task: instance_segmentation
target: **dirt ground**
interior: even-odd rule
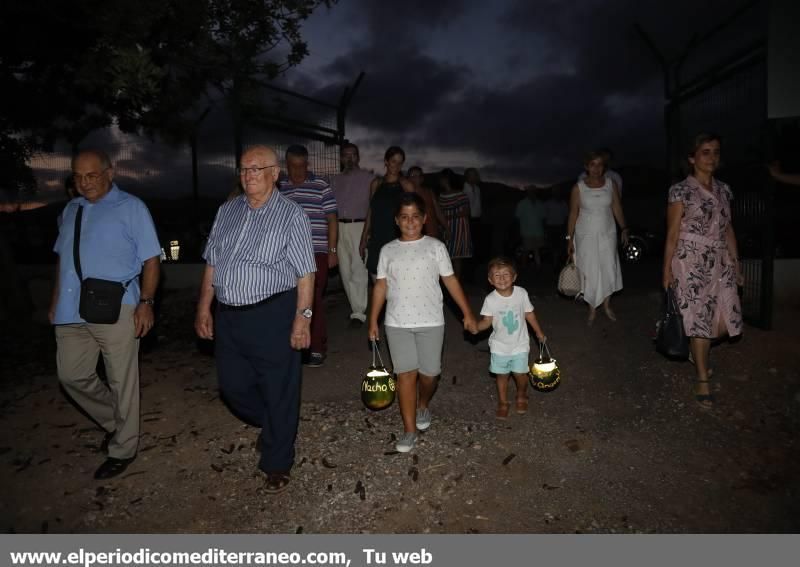
[[[193,292],[167,293],[160,309],[157,346],[142,354],[142,429],[139,456],[122,477],[99,483],[91,475],[103,459],[98,447],[103,434],[67,400],[56,382],[52,330],[32,323],[4,325],[0,367],[0,531],[14,533],[186,533],[618,533],[797,532],[800,527],[800,462],[797,437],[800,421],[799,305],[777,306],[774,331],[747,328],[743,340],[714,348],[712,359],[718,383],[718,406],[710,411],[698,408],[690,395],[691,365],[667,361],[654,352],[650,336],[661,304],[652,265],[626,269],[626,290],[613,300],[619,320],[613,324],[599,314],[594,327],[586,328],[584,307],[554,294],[550,271],[526,282],[564,377],[560,388],[548,394],[532,392],[530,413],[500,422],[493,418],[496,400],[484,342],[465,341],[455,317],[449,312],[442,379],[432,406],[434,423],[411,454],[396,454],[392,439],[402,431],[397,406],[378,413],[364,409],[359,398],[360,379],[370,360],[365,329],[346,329],[347,303],[341,291],[330,296],[330,353],[324,368],[304,369],[301,420],[291,490],[276,496],[264,494],[254,447],[257,431],[234,418],[218,398],[213,358],[199,349],[192,332]],[[484,288],[479,284],[468,289],[474,309],[480,309]]]

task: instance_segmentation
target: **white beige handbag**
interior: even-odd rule
[[[581,291],[581,278],[580,273],[574,261],[574,256],[572,256],[568,259],[567,263],[561,271],[558,278],[558,292],[568,297],[575,297],[579,295]]]

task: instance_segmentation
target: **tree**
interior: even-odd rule
[[[6,150],[3,161],[11,160],[16,166],[3,168],[0,184],[21,187],[33,180],[25,163],[33,151],[51,151],[57,140],[66,140],[75,148],[90,131],[116,124],[123,130],[183,143],[190,137],[196,122],[210,107],[224,102],[230,106],[235,123],[258,106],[258,84],[272,79],[301,61],[309,53],[301,33],[302,24],[320,4],[329,7],[337,0],[68,0],[29,0],[3,3],[0,13],[0,85],[6,102],[0,122],[0,147]]]

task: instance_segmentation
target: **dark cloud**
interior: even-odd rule
[[[444,159],[459,153],[482,161],[474,164],[516,179],[565,176],[579,167],[585,150],[602,145],[614,147],[619,162],[661,165],[663,158],[663,71],[637,29],[637,24],[649,34],[667,59],[676,58],[696,35],[700,36],[742,5],[721,0],[660,2],[656,0],[586,0],[578,2],[510,0],[493,6],[495,21],[475,19],[488,13],[476,3],[396,3],[361,3],[361,20],[353,23],[353,47],[323,69],[327,86],[316,91],[320,96],[333,97],[363,69],[367,73],[348,116],[348,125],[369,134],[369,142],[384,146],[401,142],[411,154],[436,154]],[[493,51],[487,58],[495,67],[478,69],[473,45],[457,42],[431,49],[432,36],[453,31],[455,26],[468,26],[476,31],[466,41],[480,42]],[[430,158],[419,156],[434,167],[452,166],[447,162],[431,164]]]
[[[659,166],[663,163],[663,76],[661,67],[637,31],[637,23],[671,61],[742,6],[752,5],[752,11],[694,51],[685,68],[686,77],[758,37],[764,2],[717,0],[586,0],[574,3],[557,0],[497,0],[492,4],[454,0],[376,2],[369,0],[343,0],[327,13],[326,37],[335,36],[331,53],[311,53],[316,64],[293,69],[280,81],[284,87],[334,104],[362,70],[366,73],[347,113],[347,136],[361,146],[362,162],[380,171],[384,148],[398,143],[406,149],[410,161],[422,164],[428,170],[476,165],[500,181],[527,182],[573,176],[586,150],[600,145],[615,148],[618,164],[649,164]],[[225,194],[233,161],[233,132],[227,106],[219,103],[201,125],[201,158],[210,164],[201,174],[201,192]],[[131,169],[125,180],[133,185],[147,178],[134,171],[136,160],[147,163],[148,171],[158,172],[175,194],[191,194],[190,157],[185,148],[165,149],[136,141],[121,164]],[[332,110],[291,100],[266,90],[261,97],[262,108],[286,117],[335,127],[335,116]],[[290,135],[277,135],[265,125],[249,124],[245,130],[245,140],[281,144],[292,141]],[[112,137],[96,141],[103,147],[117,147],[121,141]]]
[[[395,49],[389,57],[369,47],[336,59],[327,70],[333,76],[345,78],[356,76],[363,68],[367,73],[353,102],[350,118],[360,124],[377,126],[382,131],[394,135],[412,131],[420,127],[428,117],[443,111],[449,97],[464,87],[469,73],[467,69],[436,60],[410,48]],[[338,93],[338,87],[318,91],[317,96],[324,98],[332,98]]]

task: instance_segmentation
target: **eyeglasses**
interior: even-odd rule
[[[263,172],[263,170],[275,167],[280,167],[276,164],[260,167],[237,167],[236,170],[237,175],[244,176],[249,173],[255,176],[260,176]]]
[[[75,184],[79,184],[84,181],[87,183],[92,184],[98,181],[100,178],[109,168],[105,168],[99,172],[91,172],[85,175],[74,173],[72,174],[72,178]]]

